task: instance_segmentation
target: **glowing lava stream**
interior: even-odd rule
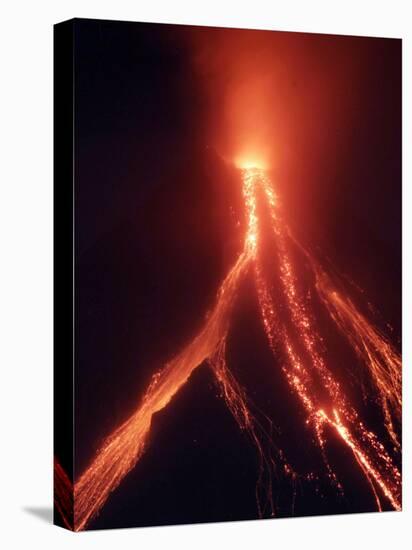
[[[263,322],[270,346],[277,359],[279,350],[283,347],[285,362],[282,369],[290,386],[300,399],[308,414],[307,423],[313,424],[316,437],[325,460],[331,480],[342,490],[341,486],[332,469],[326,460],[324,429],[327,425],[332,428],[353,453],[356,460],[371,486],[379,510],[381,510],[381,502],[377,490],[377,486],[396,510],[401,510],[401,475],[390,456],[374,434],[366,429],[355,410],[348,401],[340,385],[326,365],[319,351],[321,340],[308,313],[304,302],[299,294],[293,269],[286,247],[286,230],[278,216],[274,192],[265,173],[259,170],[245,170],[244,179],[257,178],[266,197],[279,259],[280,271],[280,280],[292,323],[295,328],[298,338],[306,353],[306,362],[301,358],[293,346],[290,330],[280,319],[262,270],[258,253],[255,264],[256,284]],[[386,369],[380,363],[381,370],[387,374],[385,381],[392,381],[392,373],[395,381],[385,385],[387,399],[397,402],[399,398],[400,361],[394,362],[395,353],[385,341],[379,356]],[[352,303],[351,317],[347,313],[344,302],[336,301],[336,292],[332,291],[335,310],[345,319],[352,333],[362,328],[361,333],[371,335],[370,339],[377,335],[376,331],[356,310]],[[376,363],[371,361],[372,351],[367,357],[370,370],[377,368]],[[374,375],[374,379],[381,393],[383,382]],[[391,436],[392,424],[386,426]],[[349,339],[353,345],[355,340]]]
[[[55,457],[54,464],[54,500],[55,506],[61,517],[65,526],[69,529],[71,529],[73,524],[73,488],[72,483],[67,474],[57,459]]]
[[[322,269],[319,265],[313,262],[312,266],[315,272],[317,292],[342,334],[346,337],[358,356],[362,364],[366,366],[373,381],[379,393],[386,428],[397,450],[400,450],[400,443],[393,426],[393,418],[400,422],[402,410],[402,366],[400,356],[387,339],[373,326],[366,319],[356,308],[351,300],[333,288],[331,278]]]
[[[74,530],[83,530],[102,507],[111,493],[138,461],[145,449],[153,415],[166,406],[198,366],[208,361],[221,388],[222,395],[240,427],[246,431],[257,449],[260,461],[258,485],[262,482],[264,468],[268,473],[267,503],[261,509],[257,487],[259,514],[265,512],[268,502],[272,516],[270,471],[274,464],[271,452],[267,452],[263,441],[268,435],[252,413],[245,393],[228,369],[225,360],[225,347],[231,311],[241,279],[253,263],[259,306],[269,345],[288,383],[301,402],[307,414],[307,424],[311,425],[326,465],[328,476],[341,492],[342,488],[326,457],[325,445],[326,441],[325,428],[329,427],[350,450],[370,485],[380,511],[383,494],[395,510],[401,509],[401,475],[387,452],[374,434],[367,430],[323,359],[320,350],[320,338],[298,290],[292,264],[287,251],[287,230],[280,221],[275,193],[264,169],[249,168],[242,171],[247,227],[243,250],[218,290],[216,303],[200,332],[179,354],[155,374],[135,413],[107,438],[91,463],[74,485]],[[347,299],[338,298],[328,286],[327,292],[320,270],[315,270],[318,292],[334,321],[345,334],[362,360],[366,361],[381,397],[388,430],[392,438],[397,441],[390,417],[389,406],[400,406],[400,358],[385,339],[377,346],[378,333]],[[273,237],[279,261],[279,287],[285,300],[290,322],[286,324],[279,315],[260,259],[258,201],[264,201],[270,216]],[[283,461],[285,473],[291,472],[280,451],[276,451],[278,460]],[[296,351],[293,341],[297,337],[305,353]]]
[[[132,469],[143,453],[150,428],[152,417],[155,413],[163,409],[191,375],[194,369],[208,359],[213,357],[220,343],[225,337],[227,330],[228,314],[234,298],[239,279],[249,262],[250,252],[246,249],[241,255],[220,288],[216,305],[204,327],[194,340],[161,371],[156,373],[136,412],[108,438],[92,463],[75,485],[75,530],[83,529],[90,520],[101,508],[109,495],[118,485],[126,474]]]
[[[262,450],[254,433],[253,419],[246,406],[246,399],[233,377],[229,377],[223,363],[221,354],[227,334],[229,315],[241,277],[256,254],[256,234],[257,226],[256,205],[253,192],[253,182],[246,182],[244,188],[244,197],[248,215],[248,228],[242,252],[219,289],[216,304],[199,334],[171,361],[161,370],[153,376],[151,383],[135,413],[108,437],[90,465],[75,484],[74,491],[75,513],[75,530],[84,529],[89,521],[98,513],[110,494],[119,484],[124,477],[135,465],[144,451],[153,415],[165,407],[190,376],[196,367],[208,359],[223,389],[224,396],[236,418],[258,444],[258,451]]]

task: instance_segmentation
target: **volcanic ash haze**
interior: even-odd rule
[[[362,53],[357,46],[363,38],[336,37],[265,31],[208,28],[193,30],[194,66],[202,77],[208,101],[208,110],[210,117],[209,140],[223,156],[240,164],[246,163],[258,167],[280,169],[280,164],[310,166],[315,166],[319,160],[337,152],[346,132],[350,131],[354,116],[353,101],[363,62]],[[333,144],[329,142],[332,134],[335,138]]]

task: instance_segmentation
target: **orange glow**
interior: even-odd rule
[[[321,353],[322,340],[307,310],[306,304],[299,292],[293,267],[286,245],[288,230],[280,219],[271,183],[263,171],[254,171],[252,177],[256,180],[255,188],[259,186],[266,195],[280,263],[280,278],[293,326],[296,327],[301,343],[306,351],[308,358],[305,362],[294,348],[289,328],[280,320],[267,282],[264,276],[259,260],[255,264],[256,284],[263,324],[271,348],[276,358],[279,349],[283,348],[286,361],[282,366],[282,370],[292,390],[299,398],[308,415],[307,422],[314,425],[314,431],[332,483],[342,492],[342,487],[326,458],[324,426],[329,425],[352,452],[357,463],[370,485],[376,500],[378,510],[382,509],[378,488],[395,510],[401,510],[401,474],[383,445],[371,431],[367,430],[354,407],[350,404],[345,393],[327,365]],[[400,380],[400,359],[392,348],[388,352],[388,344],[384,340],[384,345],[375,338],[374,343],[381,344],[378,353],[382,359],[381,368],[392,373],[395,381]],[[352,315],[348,321],[348,327],[354,332],[358,330],[360,334],[377,336],[374,328],[352,307]],[[395,384],[386,386],[389,395],[396,397]],[[375,375],[372,379],[381,392],[379,380]],[[372,370],[371,362],[367,353],[366,362]],[[325,393],[328,397],[328,407],[325,406]],[[251,176],[245,171],[244,180]],[[351,343],[357,349],[355,341],[351,339]],[[318,396],[323,395],[321,404]]]
[[[54,461],[54,500],[55,506],[59,513],[66,528],[73,529],[73,485],[67,474],[55,456]]]
[[[244,273],[251,257],[249,252],[244,250],[222,284],[219,291],[216,304],[200,333],[173,359],[162,369],[153,376],[152,381],[135,413],[107,438],[97,455],[89,467],[75,484],[75,530],[84,529],[89,521],[98,513],[110,494],[119,484],[125,476],[137,463],[145,449],[153,415],[164,408],[187,381],[194,370],[205,361],[213,357],[226,336],[228,317],[240,278]]]
[[[358,356],[361,364],[365,366],[380,396],[380,403],[385,421],[385,427],[396,448],[400,450],[400,443],[394,429],[394,420],[400,422],[402,409],[402,384],[401,357],[391,344],[379,330],[368,322],[364,315],[359,312],[351,300],[334,289],[332,280],[312,258],[312,264],[316,278],[316,289],[331,317],[343,335],[347,338],[353,349]]]
[[[263,448],[259,442],[253,424],[252,416],[248,411],[244,394],[233,378],[228,376],[220,352],[224,348],[231,308],[236,295],[239,282],[257,251],[257,223],[254,178],[245,180],[243,189],[248,222],[248,228],[245,238],[243,250],[219,289],[215,306],[200,332],[180,353],[153,376],[152,381],[135,413],[108,437],[90,465],[75,484],[75,530],[82,530],[99,511],[111,493],[139,460],[145,449],[153,415],[164,408],[186,382],[194,370],[205,361],[209,360],[223,391],[225,399],[239,424],[247,430],[257,446],[262,461],[267,463],[268,459],[263,457]]]
[[[283,471],[294,477],[295,473],[274,444],[272,435],[262,427],[244,390],[226,366],[225,352],[232,308],[238,294],[240,282],[248,271],[253,274],[264,332],[275,359],[274,367],[279,369],[304,411],[306,425],[313,429],[314,440],[325,464],[326,475],[339,492],[345,491],[327,458],[327,444],[332,434],[351,451],[354,461],[369,483],[379,511],[385,499],[395,510],[401,510],[401,474],[383,444],[367,427],[332,371],[333,365],[327,364],[323,353],[324,345],[314,320],[308,310],[308,304],[300,292],[290,251],[290,234],[282,219],[276,193],[266,171],[253,159],[241,160],[243,193],[246,228],[242,249],[217,292],[215,304],[198,334],[173,358],[156,373],[134,413],[107,438],[88,467],[76,482],[74,489],[74,503],[75,530],[83,530],[104,505],[110,494],[137,463],[147,447],[153,415],[167,406],[197,367],[207,361],[215,375],[221,394],[241,429],[245,431],[256,448],[260,463],[256,492],[259,516],[274,515],[272,492],[272,472],[277,464],[283,463]],[[332,289],[330,280],[309,253],[305,251],[316,278],[316,288],[327,310],[371,374],[371,382],[380,394],[388,431],[393,440],[398,444],[392,424],[392,415],[400,414],[400,357],[385,338],[357,311],[353,303]],[[261,246],[262,226],[259,213],[262,205],[269,214],[274,251],[279,261],[279,279],[275,287],[283,298],[282,307],[287,316],[287,323],[280,314],[270,281],[273,274],[265,271]]]
[[[263,158],[256,155],[248,154],[240,155],[235,157],[234,163],[237,168],[250,170],[251,169],[256,169],[267,170],[269,167],[268,163]]]

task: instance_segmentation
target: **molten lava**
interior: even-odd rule
[[[221,389],[221,394],[241,429],[245,431],[256,448],[260,464],[256,491],[258,510],[261,517],[274,515],[272,473],[276,465],[282,464],[282,471],[293,478],[297,476],[275,444],[271,432],[263,427],[271,420],[256,412],[245,391],[231,373],[225,359],[225,351],[232,309],[240,288],[240,282],[248,271],[254,278],[258,304],[264,332],[273,355],[273,367],[283,376],[304,412],[306,425],[313,430],[313,438],[324,462],[326,474],[335,488],[342,493],[344,489],[327,457],[327,443],[332,437],[349,449],[356,464],[369,484],[379,511],[384,501],[396,510],[401,510],[401,474],[388,450],[368,427],[348,397],[325,354],[318,326],[310,309],[310,301],[302,292],[290,250],[293,240],[282,218],[276,194],[263,163],[251,166],[256,160],[238,159],[241,167],[246,227],[242,250],[217,292],[216,302],[199,333],[168,363],[156,373],[134,413],[107,438],[88,467],[74,485],[74,530],[83,530],[103,507],[110,494],[137,463],[147,447],[153,415],[166,407],[197,367],[207,361]],[[332,280],[309,253],[304,251],[313,274],[314,287],[326,311],[354,350],[361,364],[367,368],[379,397],[387,431],[396,448],[400,445],[392,419],[399,420],[401,409],[401,358],[390,343],[357,309],[353,302],[335,289]],[[262,239],[270,243],[271,256],[276,259],[276,269],[271,273],[263,251]],[[263,225],[262,218],[265,214],[269,225]],[[67,509],[61,506],[62,515],[67,515]]]
[[[73,528],[73,485],[67,474],[57,459],[56,457],[54,460],[54,500],[55,506],[66,528],[71,529]]]

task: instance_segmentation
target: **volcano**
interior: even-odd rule
[[[73,451],[56,421],[55,496],[57,522],[74,530],[372,511],[402,510],[401,444],[402,408],[399,277],[400,220],[395,216],[400,202],[400,186],[382,183],[388,174],[399,182],[399,114],[394,106],[382,122],[379,106],[397,97],[397,86],[375,87],[380,73],[399,75],[393,67],[399,53],[396,41],[250,31],[80,21],[74,24],[76,89],[74,229],[74,373],[56,386],[59,392],[73,391]],[[361,105],[366,114],[355,137],[336,106],[340,96],[352,120]],[[344,95],[336,65],[340,59],[342,75],[350,74],[360,89]],[[333,152],[330,131],[345,127],[332,141],[341,154],[323,159],[322,152]],[[213,118],[223,102],[226,106],[222,122]],[[375,158],[376,150],[386,147],[389,155]],[[213,48],[224,45],[220,58]],[[94,103],[96,88],[104,90]],[[359,49],[359,60],[350,56]]]

